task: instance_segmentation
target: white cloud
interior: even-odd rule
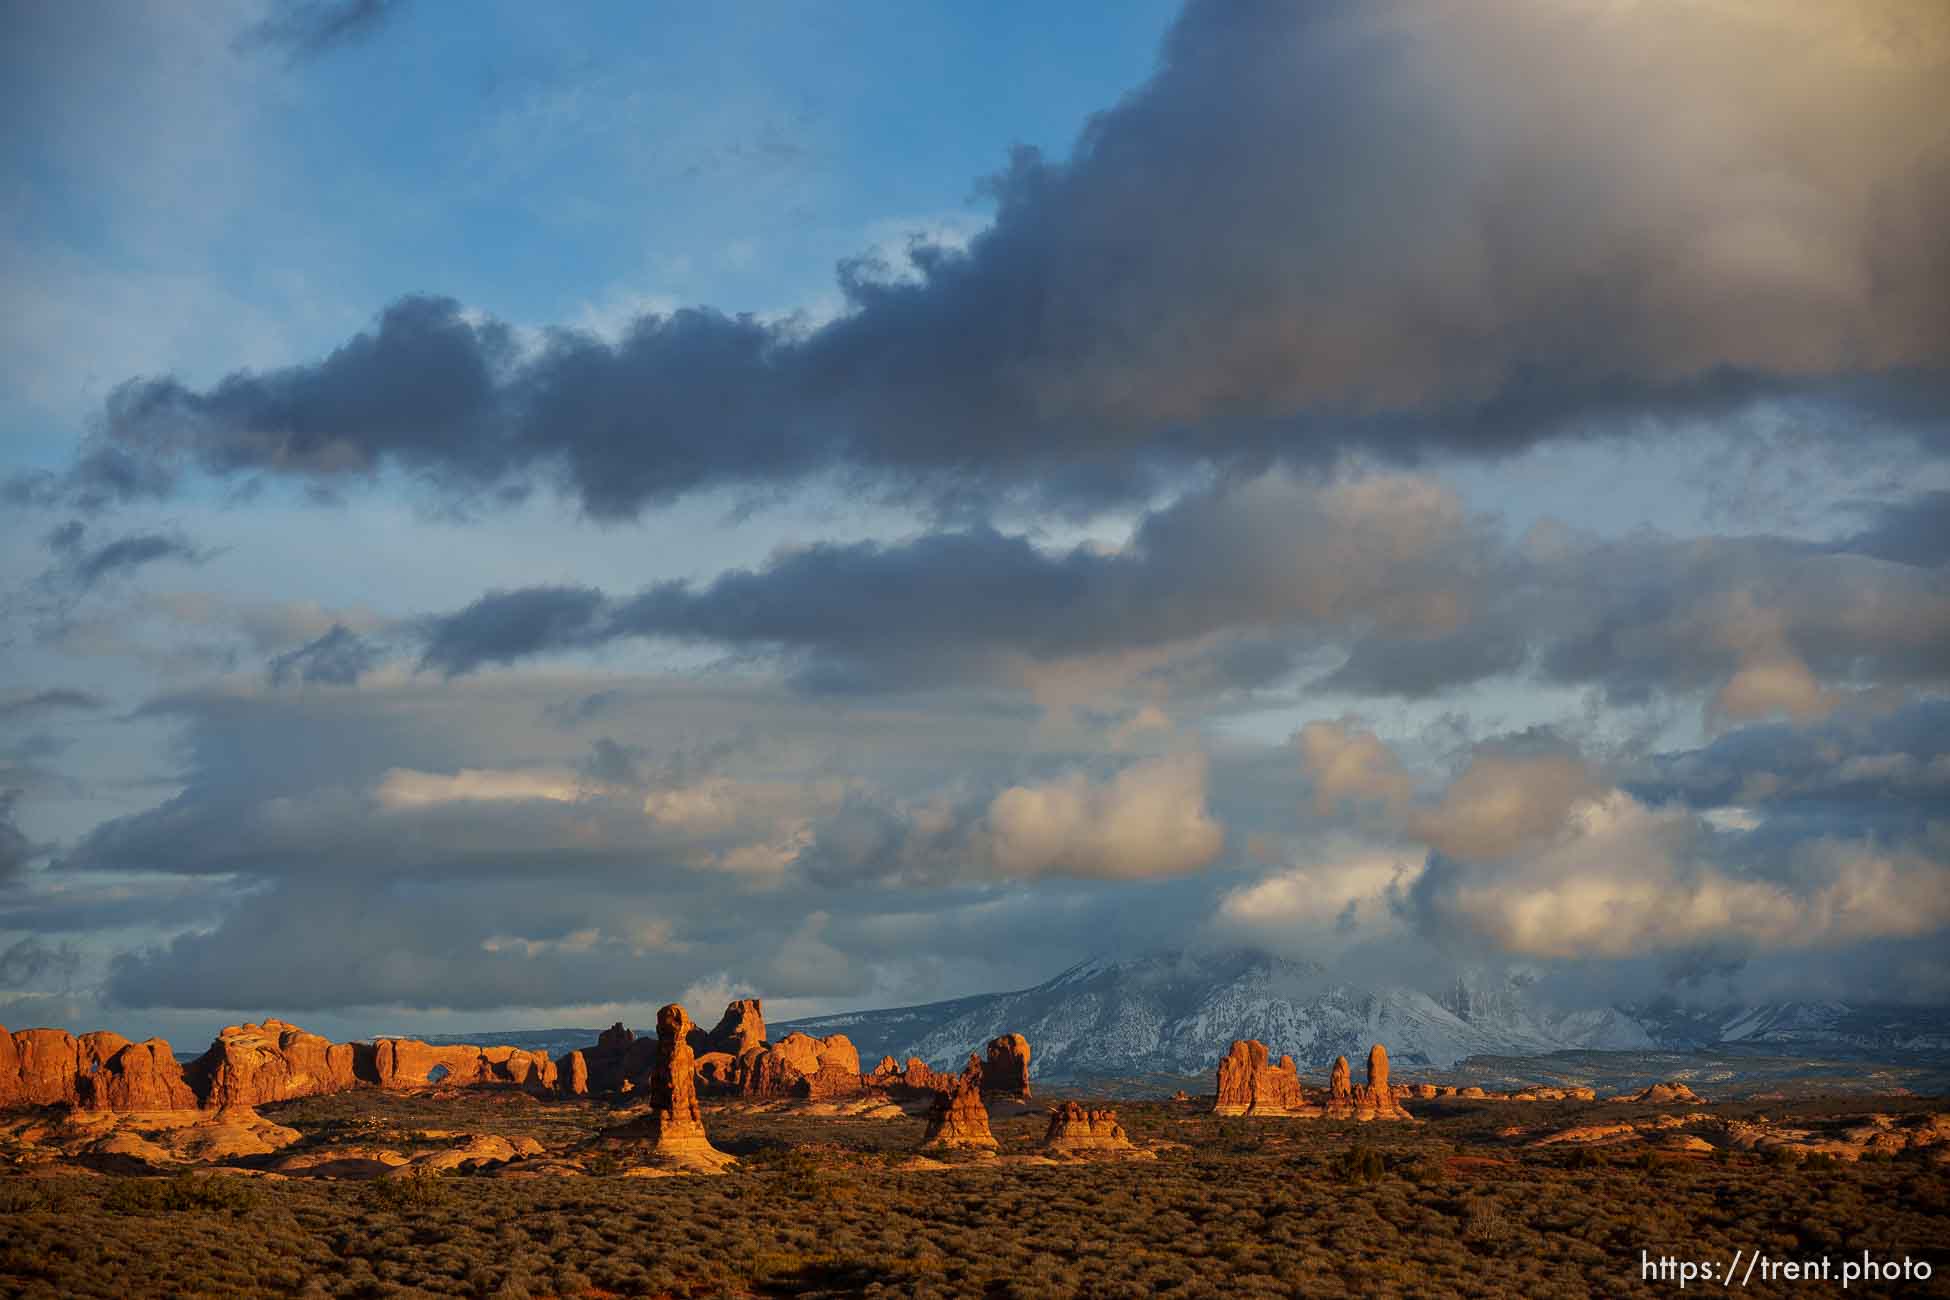
[[[558,802],[574,802],[580,789],[574,773],[554,769],[516,770],[463,769],[448,775],[397,768],[388,771],[374,792],[382,805],[390,809],[410,809],[451,802],[544,800]]]
[[[1094,785],[1081,773],[1036,786],[1014,786],[997,795],[987,811],[995,865],[1004,875],[1026,877],[1056,874],[1104,878],[1134,879],[1182,874],[1207,866],[1223,848],[1224,830],[1207,811],[1205,785],[1207,765],[1202,755],[1155,759],[1126,768],[1107,785]]]

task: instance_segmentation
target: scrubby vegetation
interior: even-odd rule
[[[905,1170],[920,1123],[722,1111],[709,1116],[715,1140],[742,1157],[739,1173],[712,1178],[426,1176],[360,1183],[222,1175],[158,1177],[9,1177],[0,1180],[0,1292],[40,1296],[211,1295],[750,1296],[814,1294],[1052,1296],[1443,1294],[1530,1296],[1673,1293],[1673,1284],[1640,1280],[1640,1250],[1725,1259],[1738,1250],[1801,1256],[1850,1252],[1931,1258],[1937,1279],[1903,1294],[1942,1294],[1950,1271],[1950,1168],[1918,1158],[1788,1167],[1742,1151],[1695,1156],[1533,1147],[1495,1135],[1510,1123],[1549,1123],[1550,1107],[1458,1106],[1420,1126],[1215,1119],[1184,1105],[1124,1103],[1120,1117],[1139,1142],[1167,1142],[1158,1159],[1027,1163],[974,1158],[926,1172]],[[292,1104],[275,1117],[317,1139],[462,1128],[481,1133],[506,1115],[505,1133],[547,1133],[552,1146],[614,1118],[600,1105],[537,1106],[365,1096]],[[1031,1152],[1044,1122],[1030,1113],[993,1121],[1005,1155]]]

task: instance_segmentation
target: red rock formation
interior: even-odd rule
[[[1368,1081],[1364,1086],[1355,1090],[1356,1118],[1361,1120],[1378,1119],[1409,1119],[1409,1115],[1402,1107],[1389,1081],[1389,1063],[1385,1047],[1377,1042],[1371,1048],[1367,1062]]]
[[[1072,1100],[1050,1109],[1050,1122],[1043,1141],[1044,1149],[1056,1153],[1066,1153],[1100,1150],[1130,1150],[1133,1145],[1117,1120],[1115,1111],[1109,1109],[1091,1110]]]
[[[929,1114],[921,1149],[958,1149],[994,1151],[999,1146],[990,1129],[988,1113],[981,1094],[982,1059],[971,1053],[966,1069],[949,1090],[939,1092]]]
[[[752,1049],[763,1046],[766,1041],[766,1030],[760,998],[731,1000],[717,1025],[708,1035],[699,1030],[692,1034],[693,1052],[700,1057],[710,1053],[724,1053],[735,1059]]]
[[[901,1066],[892,1055],[884,1055],[876,1066],[869,1080],[873,1082],[884,1080],[890,1080],[901,1073]]]
[[[124,1046],[91,1074],[80,1076],[79,1103],[84,1108],[119,1112],[194,1109],[199,1103],[167,1041],[155,1037],[142,1043]]]
[[[742,1055],[732,1073],[737,1090],[746,1096],[793,1097],[820,1099],[851,1095],[863,1090],[857,1048],[841,1033],[818,1039],[795,1031],[778,1041]]]
[[[694,1026],[684,1008],[676,1003],[660,1008],[658,1019],[658,1042],[654,1066],[650,1078],[650,1118],[660,1142],[681,1144],[692,1141],[705,1142],[705,1133],[694,1085],[694,1057],[688,1041],[689,1032]]]
[[[697,1083],[702,1087],[720,1090],[735,1090],[739,1059],[725,1052],[711,1051],[698,1054],[695,1059]]]
[[[703,1172],[721,1169],[734,1160],[709,1144],[695,1090],[695,1058],[688,1038],[695,1026],[682,1006],[672,1003],[660,1009],[655,1053],[648,1081],[650,1108],[646,1115],[613,1132],[615,1136],[628,1139],[647,1139],[650,1149],[647,1156],[655,1162]]]
[[[1327,1101],[1328,1115],[1338,1117],[1341,1111],[1351,1113],[1354,1103],[1354,1097],[1349,1064],[1345,1055],[1336,1057],[1331,1069]]]
[[[632,1091],[647,1086],[656,1051],[656,1039],[640,1038],[619,1022],[599,1034],[598,1041],[590,1047],[566,1054],[555,1063],[559,1089],[569,1095],[601,1094]]]
[[[63,1030],[39,1028],[15,1032],[12,1039],[17,1059],[17,1094],[20,1105],[72,1104],[76,1099],[76,1084],[78,1049],[74,1037]]]
[[[0,1033],[0,1105],[66,1105],[83,1109],[116,1111],[246,1107],[375,1085],[399,1088],[426,1086],[430,1070],[441,1065],[452,1083],[507,1083],[540,1092],[555,1087],[555,1065],[544,1054],[507,1046],[432,1047],[414,1040],[388,1039],[377,1044],[335,1043],[280,1020],[268,1019],[261,1024],[232,1025],[222,1030],[205,1053],[186,1067],[179,1066],[168,1044],[160,1038],[134,1045],[118,1034],[102,1030],[77,1037],[55,1028]]]
[[[1672,1081],[1652,1085],[1640,1092],[1624,1099],[1631,1102],[1664,1105],[1682,1104],[1689,1105],[1704,1104],[1704,1100],[1682,1082]]]
[[[478,1047],[462,1045],[433,1046],[418,1040],[389,1038],[376,1041],[376,1066],[380,1086],[390,1090],[411,1090],[436,1084],[463,1086],[481,1082],[482,1060]]]
[[[372,1067],[372,1049],[362,1044],[336,1044],[275,1018],[262,1023],[225,1027],[207,1051],[185,1069],[186,1079],[204,1107],[254,1106],[296,1098],[344,1091],[377,1080]]]
[[[1299,1082],[1297,1068],[1290,1056],[1283,1056],[1278,1066],[1269,1065],[1269,1050],[1257,1040],[1235,1040],[1217,1070],[1217,1092],[1213,1113],[1223,1115],[1285,1116],[1318,1113],[1305,1102]]]
[[[1024,1035],[1012,1033],[995,1038],[987,1046],[983,1072],[982,1088],[985,1095],[1005,1097],[1027,1102],[1031,1096],[1029,1073],[1031,1049]]]
[[[558,1091],[570,1096],[584,1096],[589,1094],[589,1074],[586,1059],[582,1051],[576,1050],[568,1053],[558,1061]]]

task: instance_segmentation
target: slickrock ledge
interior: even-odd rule
[[[1705,1099],[1696,1094],[1683,1082],[1670,1081],[1653,1084],[1636,1094],[1622,1099],[1634,1103],[1660,1105],[1696,1105],[1705,1104]]]

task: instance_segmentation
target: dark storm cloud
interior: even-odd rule
[[[1561,686],[1599,686],[1614,705],[1644,704],[1658,694],[1708,692],[1718,715],[1818,717],[1835,707],[1839,686],[1950,683],[1950,574],[1779,538],[1590,537],[1552,524],[1512,543],[1443,488],[1419,477],[1369,474],[1318,486],[1273,474],[1192,494],[1143,517],[1122,550],[1085,546],[1057,553],[988,528],[936,532],[898,543],[822,544],[782,553],[760,569],[732,571],[704,584],[665,582],[626,599],[575,586],[492,593],[454,614],[429,621],[423,664],[453,677],[490,664],[639,637],[780,654],[801,690],[852,695],[951,682],[1032,687],[1050,666],[1099,664],[1110,677],[1198,693],[1267,686],[1318,662],[1317,689],[1424,699],[1484,680],[1531,675]]]
[[[21,876],[28,865],[42,850],[19,829],[15,820],[15,807],[20,791],[16,789],[0,790],[0,885],[10,882]]]
[[[44,542],[56,561],[41,580],[44,587],[81,592],[108,578],[123,575],[163,560],[199,563],[207,557],[186,538],[176,533],[142,533],[126,535],[95,545],[88,545],[86,524],[73,519],[49,532]]]
[[[380,653],[371,643],[341,624],[334,624],[330,630],[302,647],[273,657],[269,663],[268,676],[275,686],[295,680],[310,684],[355,685],[363,674],[371,670],[380,660]]]
[[[108,701],[92,692],[70,688],[51,688],[40,690],[27,689],[0,693],[0,723],[12,723],[60,711],[94,711],[107,707]]]
[[[1766,820],[1752,836],[1757,852],[1776,847],[1785,839],[1824,835],[1869,836],[1889,842],[1922,836],[1933,822],[1950,822],[1950,699],[1913,700],[1887,712],[1837,718],[1810,726],[1768,725],[1740,728],[1697,750],[1649,756],[1629,773],[1628,787],[1648,802],[1680,801],[1694,808],[1741,807]]]
[[[1467,518],[1454,498],[1414,478],[1370,477],[1319,488],[1269,476],[1186,498],[1143,519],[1126,549],[1115,553],[1089,546],[1050,554],[1022,536],[981,528],[927,534],[902,543],[819,544],[781,554],[761,569],[729,572],[704,585],[667,582],[620,601],[588,588],[547,587],[495,593],[430,624],[423,664],[453,676],[493,663],[635,637],[774,648],[813,656],[803,681],[818,686],[857,680],[885,687],[929,682],[1008,679],[1013,665],[1103,654],[1125,655],[1217,633],[1307,621],[1336,629],[1356,624],[1414,634],[1449,618],[1449,589],[1464,585],[1494,545],[1482,522]],[[1247,654],[1242,669],[1255,670],[1262,657]]]
[[[497,663],[507,663],[552,650],[592,644],[604,639],[603,616],[606,602],[601,592],[590,588],[552,586],[489,593],[457,613],[433,621],[421,663],[452,676]]]
[[[701,308],[645,317],[614,344],[565,329],[519,358],[505,326],[470,322],[452,301],[408,297],[325,360],[192,389],[171,378],[129,380],[108,399],[102,439],[145,466],[91,461],[68,487],[99,497],[144,490],[185,461],[217,474],[271,471],[323,479],[395,465],[468,487],[559,474],[591,515],[619,518],[701,487],[781,483],[835,468],[954,505],[1014,492],[1085,506],[1142,495],[1161,469],[1201,463],[1324,462],[1352,449],[1403,462],[1434,454],[1507,455],[1547,438],[1649,430],[1767,407],[1852,437],[1879,426],[1942,436],[1950,355],[1950,114],[1940,73],[1950,28],[1935,0],[1886,0],[1842,7],[1700,6],[1678,45],[1668,10],[1559,7],[1512,0],[1475,5],[1193,2],[1167,37],[1153,79],[1090,121],[1067,161],[1023,149],[989,183],[995,221],[962,251],[919,245],[904,276],[862,261],[841,268],[846,313],[817,329]]]
[[[405,0],[274,0],[274,15],[250,27],[239,39],[245,48],[262,48],[285,53],[293,62],[316,57],[338,48],[368,39],[405,7]]]
[[[1836,545],[1840,549],[1921,567],[1942,567],[1950,557],[1950,491],[1940,490],[1920,494],[1905,501],[1881,505],[1872,512],[1868,526]]]
[[[0,985],[13,989],[37,986],[56,976],[65,988],[79,969],[81,962],[80,950],[71,941],[58,944],[50,944],[35,936],[27,936],[0,950]]]

